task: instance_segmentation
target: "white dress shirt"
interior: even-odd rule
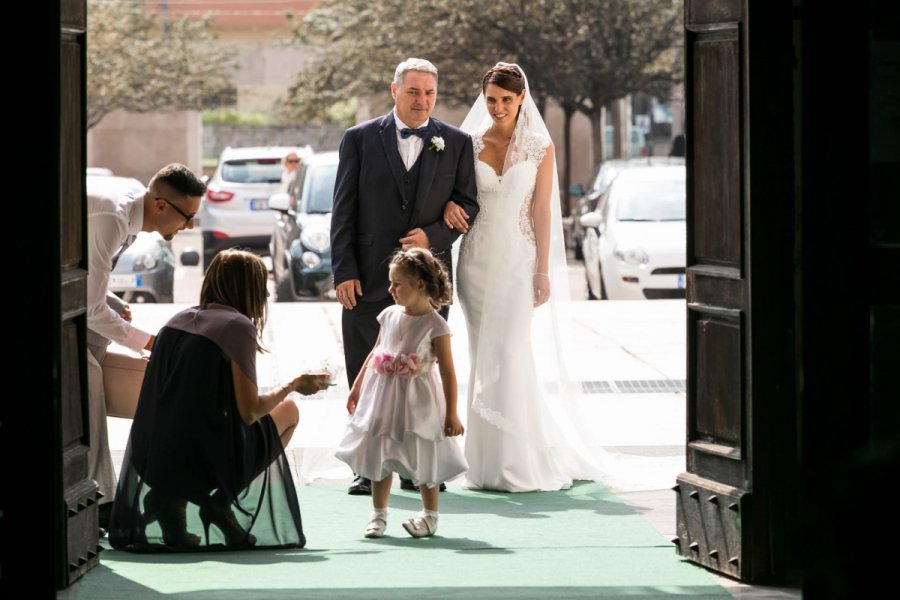
[[[411,128],[402,122],[397,114],[396,109],[394,109],[394,116],[399,153],[407,171],[413,166],[423,150],[425,141],[421,138],[415,135],[411,135],[404,139],[399,132],[402,128]],[[430,122],[429,117],[419,128],[428,126]]]
[[[107,339],[138,352],[145,347],[152,335],[133,326],[108,305],[106,299],[114,258],[126,242],[130,244],[143,227],[144,194],[136,198],[126,195],[116,198],[88,195],[88,220],[87,224],[88,240],[87,315],[88,329]]]

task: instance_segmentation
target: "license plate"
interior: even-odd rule
[[[677,288],[680,289],[684,289],[685,287],[685,275],[683,274],[678,274],[677,277]]]
[[[124,275],[126,274],[112,274],[110,277],[109,286],[117,288],[131,288],[140,287],[141,283],[139,276],[132,274]]]
[[[268,199],[250,199],[250,206],[251,210],[264,210],[268,209]]]

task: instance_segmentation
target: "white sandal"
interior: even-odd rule
[[[365,538],[379,538],[384,536],[384,532],[386,528],[386,518],[379,516],[373,514],[365,530]]]
[[[436,533],[437,527],[437,518],[430,516],[419,516],[408,520],[403,523],[404,529],[413,537],[419,538],[432,536]]]

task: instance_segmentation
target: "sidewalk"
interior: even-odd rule
[[[685,444],[685,307],[682,299],[645,302],[571,302],[572,325],[565,338],[573,350],[569,357],[570,378],[581,383],[586,395],[591,422],[596,424],[597,437],[608,451],[654,463],[662,475],[657,486],[639,491],[611,490],[645,519],[668,541],[675,537],[675,502],[671,488],[678,474],[684,470]],[[331,302],[272,303],[264,341],[270,353],[259,356],[257,373],[261,388],[275,386],[306,370],[315,370],[325,359],[334,364],[342,364],[339,304]],[[333,444],[341,437],[346,421],[345,401],[347,390],[345,373],[340,373],[338,386],[313,397],[294,396],[300,408],[301,422],[287,450],[300,486],[314,482],[349,483],[351,474],[345,465],[333,458]],[[458,306],[452,306],[450,316],[454,354],[460,390],[464,393],[469,366],[464,320]],[[158,328],[186,305],[136,305],[132,305],[134,323],[148,329]],[[742,585],[725,578],[715,578],[734,598],[801,598],[799,591]],[[111,418],[109,435],[115,463],[120,464],[131,421]]]

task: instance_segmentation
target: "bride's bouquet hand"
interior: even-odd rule
[[[550,296],[550,280],[548,275],[544,273],[535,273],[533,276],[533,280],[534,298],[533,305],[535,308],[547,302]]]

